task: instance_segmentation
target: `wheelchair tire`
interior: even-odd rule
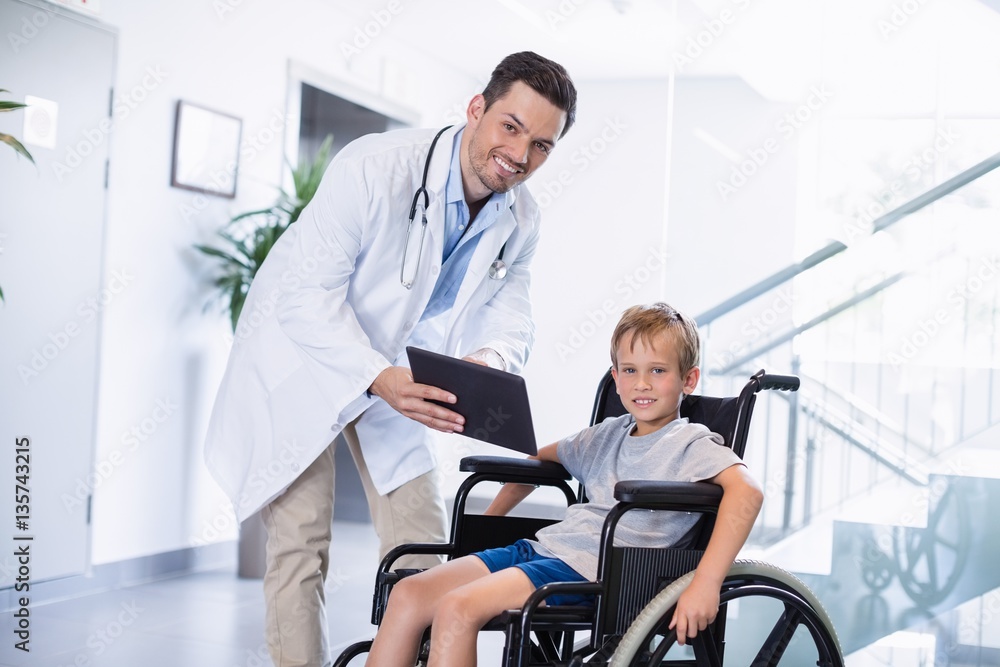
[[[787,612],[790,608],[800,617],[795,625],[805,625],[815,645],[818,659],[815,664],[825,667],[844,667],[841,647],[833,624],[821,603],[802,581],[787,571],[772,565],[756,561],[736,561],[724,581],[720,607],[742,597],[771,597],[783,603]],[[659,665],[666,651],[676,642],[675,632],[667,629],[678,599],[695,575],[692,571],[671,583],[647,604],[628,628],[610,662],[610,667],[643,666]],[[745,659],[748,664],[779,665],[791,634],[785,634],[784,645],[772,650],[762,646],[756,659]],[[766,641],[779,636],[777,623]],[[652,653],[648,651],[658,636],[663,638]]]

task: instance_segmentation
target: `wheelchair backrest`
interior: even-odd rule
[[[746,428],[740,428],[742,424],[748,422],[755,398],[755,393],[745,391],[738,397],[729,397],[723,398],[695,395],[685,395],[681,405],[680,414],[693,423],[702,424],[723,437],[725,444],[731,448],[742,458],[746,443]],[[625,415],[626,411],[617,393],[610,368],[602,378],[595,399],[590,425],[596,425],[607,418]]]

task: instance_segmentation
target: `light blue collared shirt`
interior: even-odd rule
[[[430,299],[421,319],[423,321],[449,310],[454,304],[457,294],[483,231],[495,222],[501,214],[512,206],[516,197],[512,190],[502,194],[493,193],[470,226],[469,209],[466,203],[461,173],[460,150],[464,128],[456,134],[453,143],[451,164],[445,190],[446,203],[445,210],[445,230],[441,271]]]

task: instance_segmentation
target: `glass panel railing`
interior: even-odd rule
[[[753,539],[770,543],[883,484],[892,484],[903,490],[926,486],[935,461],[956,447],[970,442],[1000,421],[1000,343],[996,334],[1000,324],[1000,226],[995,216],[1000,204],[1000,156],[995,156],[874,221],[875,231],[838,249],[832,242],[811,261],[790,268],[702,315],[704,392],[717,395],[733,393],[758,368],[799,374],[804,379],[799,394],[760,403],[747,461],[763,480],[767,499]]]

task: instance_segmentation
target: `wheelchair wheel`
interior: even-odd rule
[[[961,489],[948,484],[936,498],[932,498],[935,507],[929,514],[926,528],[903,527],[897,526],[893,531],[894,554],[901,584],[912,600],[923,607],[929,607],[941,602],[954,590],[964,570],[969,553],[972,534],[969,503]]]
[[[720,597],[720,613],[725,609],[727,613],[725,636],[726,665],[748,665],[755,667],[782,665],[797,666],[811,664],[827,667],[844,667],[842,651],[832,622],[815,595],[795,576],[773,565],[752,561],[736,561],[725,580]],[[668,629],[677,600],[693,578],[695,572],[690,572],[667,586],[640,613],[624,635],[610,663],[612,667],[664,665],[667,653],[676,643],[676,632]],[[692,643],[698,663],[721,667],[724,663],[714,642],[704,640],[712,634],[711,626]]]

